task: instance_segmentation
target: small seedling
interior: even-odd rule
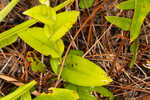
[[[53,8],[49,6],[49,0],[39,0],[42,4],[34,7],[24,12],[24,14],[29,16],[33,18],[11,29],[0,34],[0,43],[2,44],[0,48],[4,47],[12,43],[16,40],[18,36],[33,48],[39,52],[43,55],[52,57],[50,59],[51,66],[54,73],[55,71],[56,75],[58,75],[61,63],[62,63],[63,56],[62,56],[64,52],[64,44],[61,38],[65,35],[77,20],[78,15],[79,17],[79,12],[77,11],[69,11],[58,13],[55,12],[59,10],[71,2],[72,2],[72,0],[68,0],[65,2]],[[75,85],[80,88],[81,92],[85,90],[86,89],[85,87],[89,88],[94,87],[106,85],[113,81],[109,78],[104,70],[92,62],[82,57],[83,53],[84,52],[73,50],[68,55],[66,59],[64,68],[62,72],[61,76],[65,81],[67,83],[71,83]],[[85,93],[81,98],[81,94],[76,91],[71,90],[67,89],[57,88],[50,88],[51,93],[45,94],[47,93],[43,93],[35,98],[33,99],[36,100],[85,100],[84,97],[86,98],[87,94],[91,98],[93,98],[89,100],[93,100],[97,99],[93,96]],[[29,52],[27,55],[27,59],[30,63],[31,61],[32,70],[36,72],[37,71],[44,72],[45,66],[43,63],[41,63],[34,53]],[[16,90],[18,96],[14,97],[16,92],[13,92],[13,95],[9,95],[1,99],[4,100],[11,100],[9,99],[5,99],[6,97],[8,98],[12,97],[17,100],[20,96],[22,99],[27,98],[31,99],[31,97],[29,93],[29,89],[26,91],[22,92],[23,91],[19,89],[20,90]],[[34,24],[39,21],[44,24],[44,27],[33,27],[29,28],[30,26]],[[34,56],[33,58],[31,55],[32,53]],[[85,88],[85,89],[82,90],[82,88]],[[18,94],[21,92],[23,93]],[[33,85],[30,86],[33,87]]]
[[[145,18],[150,11],[150,6],[149,8],[150,0],[127,0],[129,1],[125,1],[119,4],[117,7],[119,9],[125,10],[134,9],[134,15],[132,19],[122,17],[112,16],[107,16],[106,19],[108,21],[113,24],[114,24],[122,29],[126,31],[130,31],[130,43],[133,42],[130,48],[131,52],[133,52],[133,56],[131,61],[130,68],[132,68],[134,64],[135,60],[136,62],[136,57],[138,49],[139,44],[139,40],[138,38],[140,34],[141,26]]]

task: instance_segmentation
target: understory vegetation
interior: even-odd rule
[[[150,19],[150,0],[1,0],[0,3],[0,100],[150,100],[150,76]]]

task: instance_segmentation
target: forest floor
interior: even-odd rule
[[[120,3],[120,2],[124,0],[106,0],[103,6],[101,6],[99,10],[96,11],[97,7],[99,7],[103,0],[97,0],[91,8],[85,9],[80,9],[77,0],[75,0],[74,4],[71,5],[62,10],[68,10],[72,9],[80,11],[80,15],[78,21],[72,28],[63,38],[65,45],[65,50],[66,50],[72,39],[79,30],[81,30],[77,38],[72,45],[72,49],[76,49],[84,51],[84,57],[92,61],[104,69],[107,73],[113,80],[111,84],[104,86],[108,89],[114,94],[116,100],[136,100],[134,99],[143,100],[150,100],[150,70],[145,62],[150,60],[150,15],[147,16],[142,27],[141,33],[139,39],[140,37],[140,46],[138,52],[136,61],[133,68],[128,68],[133,54],[129,50],[130,45],[129,39],[130,35],[129,32],[126,32],[117,27],[118,26],[113,25],[106,21],[105,16],[112,16],[110,15],[118,16],[122,16],[130,18],[134,17],[133,16],[133,10],[128,10],[122,11],[116,8],[116,5]],[[45,74],[41,76],[41,73],[34,73],[27,67],[30,67],[28,62],[26,60],[26,52],[33,50],[32,48],[19,38],[18,38],[16,42],[11,45],[4,48],[0,49],[0,73],[12,77],[22,83],[26,83],[33,79],[39,82],[38,87],[40,92],[44,91],[50,87],[56,85],[55,81],[49,79],[56,77],[56,75],[51,71],[49,61],[49,57],[44,57],[44,61],[47,65],[47,70],[48,70]],[[5,19],[0,25],[0,32],[7,30],[30,18],[22,14],[22,12],[38,4],[37,0],[21,0],[9,14]],[[0,80],[0,95],[4,95],[9,93],[13,89],[14,85],[4,80]],[[51,4],[53,7],[64,0],[57,1],[59,0],[51,0]],[[0,9],[2,9],[5,5],[1,1],[8,1],[6,0],[0,0]],[[43,26],[39,22],[36,26]],[[40,59],[41,55],[35,51],[39,57]]]

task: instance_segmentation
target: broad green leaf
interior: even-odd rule
[[[19,100],[32,100],[30,91],[28,91],[22,95]]]
[[[2,48],[11,44],[17,40],[18,35],[16,34],[13,35],[4,39],[1,39],[0,42],[0,48]],[[0,36],[1,38],[1,33]]]
[[[137,38],[135,42],[131,45],[130,50],[133,54],[132,59],[130,64],[130,68],[132,68],[136,60],[137,53],[139,46],[139,39]]]
[[[77,93],[78,93],[80,98],[78,99],[81,100],[97,100],[92,94],[93,91],[95,91],[101,94],[99,95],[102,97],[109,97],[109,100],[114,100],[114,95],[107,89],[103,87],[87,87],[77,86],[69,83],[64,85],[65,88],[77,91]]]
[[[80,56],[83,56],[84,54],[84,52],[80,50],[71,50],[70,49],[69,54]]]
[[[0,12],[0,22],[4,19],[13,8],[19,1],[20,0],[13,0],[1,11]]]
[[[76,55],[73,55],[69,54],[66,59],[66,62],[62,72],[62,76],[65,81],[66,79],[66,81],[71,83],[74,84],[81,86],[100,86],[108,84],[112,81],[107,75],[105,71],[95,64],[88,60]]]
[[[94,87],[93,90],[99,93],[100,93],[101,97],[109,97],[109,100],[114,100],[114,95],[111,93],[113,92],[111,92],[107,89],[103,87]]]
[[[117,6],[118,9],[126,10],[130,9],[134,9],[135,7],[135,0],[129,0],[122,2],[118,5]]]
[[[131,23],[131,19],[122,17],[114,16],[106,16],[106,20],[115,25],[126,31],[128,31],[130,29]]]
[[[8,30],[3,32],[4,33],[0,33],[0,48],[2,48],[13,43],[14,42],[15,42],[18,36],[17,33],[18,33],[25,30],[30,26],[36,23],[38,21],[34,19],[30,19],[30,20],[24,22]]]
[[[57,76],[59,74],[60,64],[61,64],[60,59],[56,58],[51,58],[50,61],[51,67],[53,71],[53,73],[54,71]]]
[[[35,53],[32,52],[28,52],[27,55],[27,57],[26,57],[29,62],[30,62],[31,66],[33,72],[40,72],[44,73],[46,69],[46,65],[39,60]],[[33,57],[32,55],[33,53]]]
[[[97,100],[95,96],[92,95],[92,88],[88,87],[78,87],[78,93],[80,98],[78,99],[81,100]]]
[[[2,98],[0,100],[16,100],[17,99],[22,95],[30,90],[36,83],[36,81],[32,80],[34,81],[32,81],[29,83],[22,86],[21,86],[13,92]]]
[[[44,27],[44,33],[49,39],[50,37],[53,33],[53,26],[51,25],[45,24]]]
[[[44,29],[43,28],[33,27],[35,28],[30,28],[25,31],[19,33],[18,35],[28,44],[33,48],[42,54],[47,56],[50,55],[54,58],[57,58],[61,56],[64,50],[64,45],[62,40],[60,39],[56,41],[50,41],[46,35],[42,33],[44,32]]]
[[[69,31],[69,30],[72,26],[77,20],[78,15],[79,17],[79,12],[77,11],[66,11],[68,12],[63,12],[56,15],[56,19],[57,19],[53,27],[53,31],[54,31],[53,35],[50,37],[50,40],[54,40],[52,41],[59,39],[63,36],[64,36],[67,31]]]
[[[50,61],[51,67],[53,71],[54,71],[56,75],[58,75],[61,63],[61,59],[57,58],[51,58]],[[73,55],[83,56],[83,51],[77,50],[70,50],[69,54],[75,54]]]
[[[57,58],[51,58],[50,61],[51,66],[53,71],[54,71],[56,75],[58,75],[60,67],[61,61],[61,59]],[[83,56],[83,51],[77,50],[70,50],[69,53],[70,54],[78,55],[79,56]]]
[[[66,0],[66,1],[60,4],[55,7],[54,8],[55,11],[57,11],[63,8],[75,0]]]
[[[92,95],[93,88],[89,87],[84,87],[78,86],[71,84],[65,84],[65,88],[70,89],[76,91],[79,95],[79,99],[77,100],[97,100],[95,96]]]
[[[92,6],[95,0],[80,0],[79,4],[80,8],[88,8]]]
[[[64,86],[64,88],[71,90],[78,91],[78,88],[79,86],[69,83],[65,83]]]
[[[48,0],[40,0],[38,1],[42,4],[44,4],[48,6],[50,5],[50,1]]]
[[[84,91],[81,91],[78,93],[80,97],[78,100],[97,100],[96,97],[91,94],[83,92]]]
[[[44,5],[38,5],[40,6],[36,6],[24,12],[24,14],[32,17],[40,21],[45,24],[50,24],[51,25],[55,23],[56,19],[56,11],[52,8],[48,6]]]
[[[135,10],[131,26],[130,31],[130,42],[134,41],[139,35],[140,33],[141,26],[145,18],[150,11],[150,0],[135,0]]]
[[[44,94],[46,93],[41,94],[41,95],[36,97],[34,100],[77,100],[79,97],[77,93],[75,91],[67,89],[57,88],[51,88],[48,90],[52,92],[53,93]]]

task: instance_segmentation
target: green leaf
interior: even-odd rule
[[[88,8],[92,6],[95,0],[80,0],[79,4],[80,8]]]
[[[56,41],[50,41],[46,35],[42,33],[44,32],[44,29],[43,28],[33,27],[35,28],[30,28],[25,31],[24,31],[20,33],[19,34],[20,37],[28,44],[33,48],[42,54],[47,56],[50,55],[54,58],[58,58],[61,57],[62,54],[64,50],[64,45],[62,40],[60,39]]]
[[[44,73],[46,69],[46,65],[39,60],[35,53],[31,52],[28,52],[27,55],[27,57],[26,57],[29,62],[31,63],[31,67],[33,72],[40,72]],[[33,53],[33,58],[32,56]]]
[[[56,15],[56,21],[53,27],[54,34],[53,32],[53,34],[50,38],[50,40],[54,40],[52,41],[59,39],[63,36],[64,36],[67,31],[69,31],[69,30],[72,26],[77,20],[78,15],[79,17],[79,12],[77,11],[66,11],[68,12],[63,12]]]
[[[13,8],[19,1],[20,0],[13,0],[1,11],[0,12],[0,22],[4,19]]]
[[[45,64],[41,63],[43,62],[38,62],[34,61],[32,62],[31,63],[32,71],[35,72],[40,72],[44,73],[46,68]]]
[[[93,90],[99,93],[100,93],[101,97],[109,97],[109,100],[114,100],[114,95],[111,93],[113,92],[111,92],[107,89],[103,87],[94,87]]]
[[[80,96],[79,100],[97,100],[95,96],[92,95],[92,90],[91,92],[92,89],[88,87],[79,87],[78,90],[79,98]]]
[[[130,29],[131,23],[131,19],[122,17],[114,16],[108,16],[107,15],[106,20],[115,25],[126,31],[128,31]]]
[[[77,100],[97,100],[96,97],[95,97],[92,95],[88,93],[86,93],[82,91],[80,91],[79,94],[80,98]]]
[[[84,54],[84,52],[80,50],[71,50],[70,49],[69,54],[80,56],[83,56]]]
[[[18,36],[17,33],[18,33],[25,30],[30,26],[36,23],[38,21],[34,19],[30,19],[30,20],[24,22],[6,31],[4,31],[4,32],[0,34],[0,48],[2,48],[13,43],[14,42],[15,42]]]
[[[40,21],[45,24],[50,24],[51,25],[55,23],[56,19],[56,11],[52,8],[48,6],[44,5],[38,5],[40,6],[36,6],[24,12],[24,14],[32,17]]]
[[[51,58],[50,61],[51,67],[53,71],[53,73],[54,71],[56,75],[58,75],[60,68],[61,63],[61,59],[57,58]],[[69,54],[74,54],[79,56],[83,56],[83,51],[77,50],[70,50]]]
[[[51,67],[53,71],[53,73],[54,71],[57,76],[59,74],[60,64],[61,64],[60,59],[56,58],[51,58],[50,61]]]
[[[60,4],[55,7],[54,8],[55,11],[57,11],[63,8],[75,0],[66,0],[66,1]]]
[[[20,100],[32,100],[30,91],[27,91],[27,92],[23,94],[20,98]]]
[[[81,100],[97,100],[96,97],[95,98],[92,94],[93,91],[99,92],[97,93],[100,93],[100,96],[103,97],[109,97],[109,100],[114,100],[114,95],[107,89],[103,87],[87,87],[77,86],[69,83],[64,85],[65,88],[77,91],[77,93],[78,93],[80,98],[78,99]]]
[[[45,24],[44,27],[44,33],[49,39],[50,37],[53,33],[53,26],[51,25]]]
[[[108,84],[112,81],[107,75],[105,71],[95,64],[90,61],[79,56],[69,54],[66,59],[66,62],[62,72],[62,76],[65,81],[66,79],[66,81],[71,83],[74,84],[81,86],[100,86]]]
[[[150,11],[150,6],[149,8],[150,2],[150,0],[135,0],[135,10],[131,26],[130,31],[130,42],[134,41],[139,35],[140,33],[141,26],[145,18]]]
[[[16,41],[18,36],[16,35],[18,34],[15,34],[11,36],[4,39],[5,38],[1,39],[0,40],[0,48],[2,48],[11,44]],[[0,37],[4,37],[2,35],[4,34],[1,35],[0,33]]]
[[[0,99],[1,100],[13,100],[17,99],[22,95],[30,90],[36,83],[36,81],[32,80],[34,81],[32,81],[29,83],[22,86],[21,86],[13,92],[6,96]]]
[[[83,93],[85,92],[79,92],[80,96],[81,97],[77,100],[97,100],[96,97],[92,96],[94,95]]]
[[[95,96],[92,95],[93,88],[89,87],[84,87],[78,86],[71,84],[65,84],[65,88],[69,89],[74,90],[79,94],[79,99],[77,100],[97,100]]]
[[[44,94],[46,93],[41,94],[41,95],[36,97],[34,100],[77,100],[79,98],[78,94],[74,91],[67,89],[55,88],[51,88],[48,90],[52,92],[53,93]]]
[[[120,9],[124,10],[133,9],[135,8],[135,1],[133,0],[129,0],[127,1],[121,2],[118,6],[117,4],[117,8]]]
[[[39,0],[40,3],[45,5],[50,6],[50,1],[48,0]]]
[[[64,88],[71,90],[78,91],[78,88],[79,86],[69,83],[65,83],[64,86]]]
[[[130,64],[130,68],[132,68],[136,60],[136,57],[139,46],[139,39],[137,38],[135,42],[131,45],[130,50],[133,54],[132,59]]]

